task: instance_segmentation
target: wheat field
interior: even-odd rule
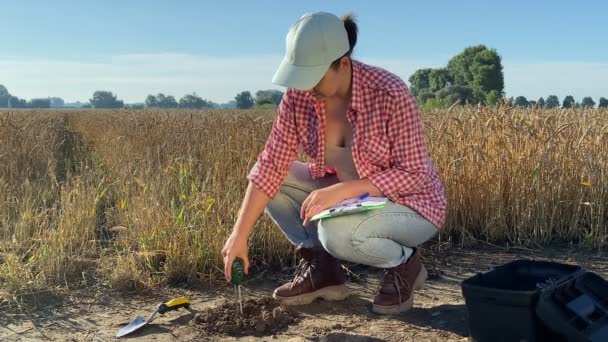
[[[198,284],[221,275],[220,250],[234,223],[246,185],[246,175],[264,144],[274,117],[274,111],[65,110],[13,111],[0,111],[0,303],[55,288],[99,284],[123,291],[137,290],[169,284]],[[482,108],[467,106],[423,112],[428,148],[446,186],[449,208],[447,227],[436,239],[446,244],[471,245],[478,241],[526,246],[566,242],[578,247],[602,249],[608,241],[608,110],[590,109],[564,109]],[[292,248],[266,216],[259,221],[250,242],[251,259],[259,269],[293,262]]]

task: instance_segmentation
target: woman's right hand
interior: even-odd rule
[[[224,266],[225,276],[226,280],[230,282],[231,278],[231,272],[233,263],[235,258],[239,257],[243,260],[244,272],[246,274],[248,274],[249,265],[248,252],[247,236],[243,236],[246,234],[240,234],[233,232],[227,240],[222,250],[222,254],[224,259]]]

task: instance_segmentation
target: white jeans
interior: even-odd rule
[[[299,162],[294,162],[278,194],[268,205],[265,211],[284,233],[293,245],[309,248],[321,246],[338,259],[383,268],[390,268],[401,264],[407,260],[412,253],[414,248],[431,239],[438,233],[438,228],[411,208],[389,201],[384,208],[321,220],[317,223],[311,223],[304,227],[300,215],[301,204],[312,191],[332,185],[339,182],[335,174],[316,180],[311,177],[306,164]]]

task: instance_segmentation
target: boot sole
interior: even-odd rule
[[[414,291],[421,289],[426,281],[428,277],[428,273],[423,264],[422,267],[413,285],[413,289],[410,298],[404,302],[399,305],[384,306],[375,304],[372,305],[372,310],[374,313],[386,315],[396,315],[405,312],[409,311],[413,306],[414,298]]]
[[[348,287],[344,284],[340,285],[328,286],[317,290],[313,292],[308,293],[296,296],[288,297],[282,297],[275,294],[277,293],[273,293],[273,298],[280,300],[283,305],[292,306],[309,304],[318,298],[324,299],[328,301],[338,301],[346,299],[350,294]]]

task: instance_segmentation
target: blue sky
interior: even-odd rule
[[[454,55],[471,45],[483,44],[498,51],[503,60],[507,96],[524,95],[531,99],[554,94],[562,98],[570,93],[579,101],[583,96],[608,97],[608,23],[608,1],[512,1],[506,2],[474,1],[243,1],[60,1],[0,1],[2,16],[2,40],[0,44],[0,84],[4,84],[12,94],[24,98],[59,96],[68,101],[86,101],[96,89],[111,90],[127,102],[142,102],[147,94],[161,92],[179,97],[192,92],[216,102],[227,102],[240,90],[282,89],[271,84],[271,78],[284,52],[284,38],[290,25],[306,12],[321,10],[341,15],[352,10],[358,19],[360,31],[355,57],[365,62],[384,67],[405,79],[418,68],[443,66]]]

